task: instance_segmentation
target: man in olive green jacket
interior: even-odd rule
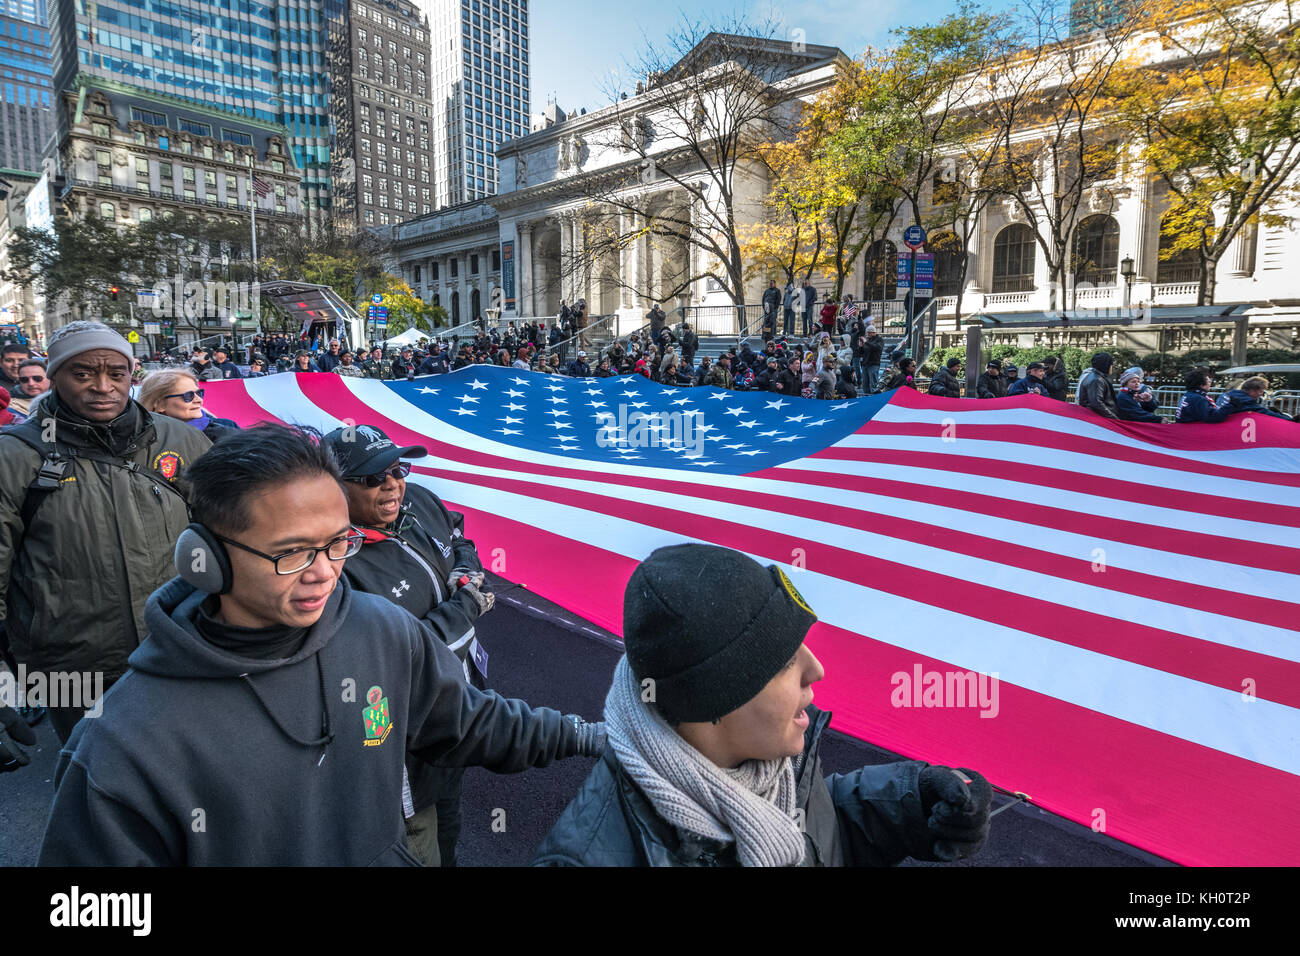
[[[44,674],[52,725],[63,742],[96,696],[125,672],[127,658],[144,637],[143,614],[146,598],[174,575],[173,544],[188,522],[188,501],[175,481],[211,444],[198,429],[186,423],[149,412],[130,398],[132,351],[120,334],[97,322],[74,322],[57,330],[50,339],[48,370],[53,387],[24,424],[0,430],[0,593],[4,598],[1,638],[28,673],[23,690],[38,688],[33,677]]]

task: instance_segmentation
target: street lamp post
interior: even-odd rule
[[[1131,292],[1133,280],[1135,276],[1135,264],[1132,256],[1126,256],[1121,260],[1120,267],[1120,273],[1125,280],[1126,286],[1125,290],[1124,305],[1126,309],[1131,307]]]

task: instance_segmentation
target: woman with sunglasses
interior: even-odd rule
[[[240,429],[233,420],[210,416],[203,407],[205,390],[188,370],[159,370],[148,375],[140,387],[139,401],[147,410],[189,423],[200,430],[213,443],[230,431]]]
[[[382,596],[410,612],[458,657],[467,683],[486,690],[487,655],[475,636],[475,621],[493,606],[495,596],[486,588],[482,565],[473,542],[463,536],[463,515],[449,510],[431,490],[405,481],[412,467],[407,459],[425,457],[429,452],[421,446],[399,447],[378,428],[364,425],[334,430],[323,438],[339,464],[351,522],[366,537],[360,551],[347,561],[343,572],[354,589]],[[460,829],[461,768],[435,768],[420,760],[407,760],[410,796],[406,821],[409,849],[427,866],[455,866],[455,848]]]

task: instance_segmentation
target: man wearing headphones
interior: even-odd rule
[[[128,672],[104,698],[102,717],[80,723],[59,757],[55,797],[40,856],[41,865],[419,865],[407,848],[399,809],[407,753],[442,766],[484,766],[497,772],[514,772],[573,755],[598,755],[603,748],[603,726],[473,688],[464,681],[460,661],[413,616],[383,598],[355,591],[341,576],[342,562],[358,550],[363,536],[352,527],[336,461],[326,447],[299,429],[264,424],[227,437],[189,471],[194,521],[179,537],[174,554],[179,575],[151,595],[144,612],[149,638],[130,656]]]

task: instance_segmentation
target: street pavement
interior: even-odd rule
[[[489,681],[495,690],[530,702],[598,720],[619,652],[616,640],[588,623],[519,588],[500,581],[497,607],[478,622],[478,637],[489,653]],[[519,774],[499,775],[477,768],[469,769],[465,779],[459,863],[464,866],[525,865],[593,765],[593,759],[575,758]],[[1033,807],[1015,806],[993,818],[990,840],[977,856],[958,865],[1019,866],[1150,866],[1167,862]],[[31,750],[32,764],[19,772],[0,775],[0,866],[26,866],[35,864],[53,790],[52,778],[59,748],[48,719],[37,726],[38,745]],[[832,731],[823,739],[822,758],[826,772],[845,772],[864,765],[901,759],[862,741]],[[1007,798],[995,795],[998,805]]]

